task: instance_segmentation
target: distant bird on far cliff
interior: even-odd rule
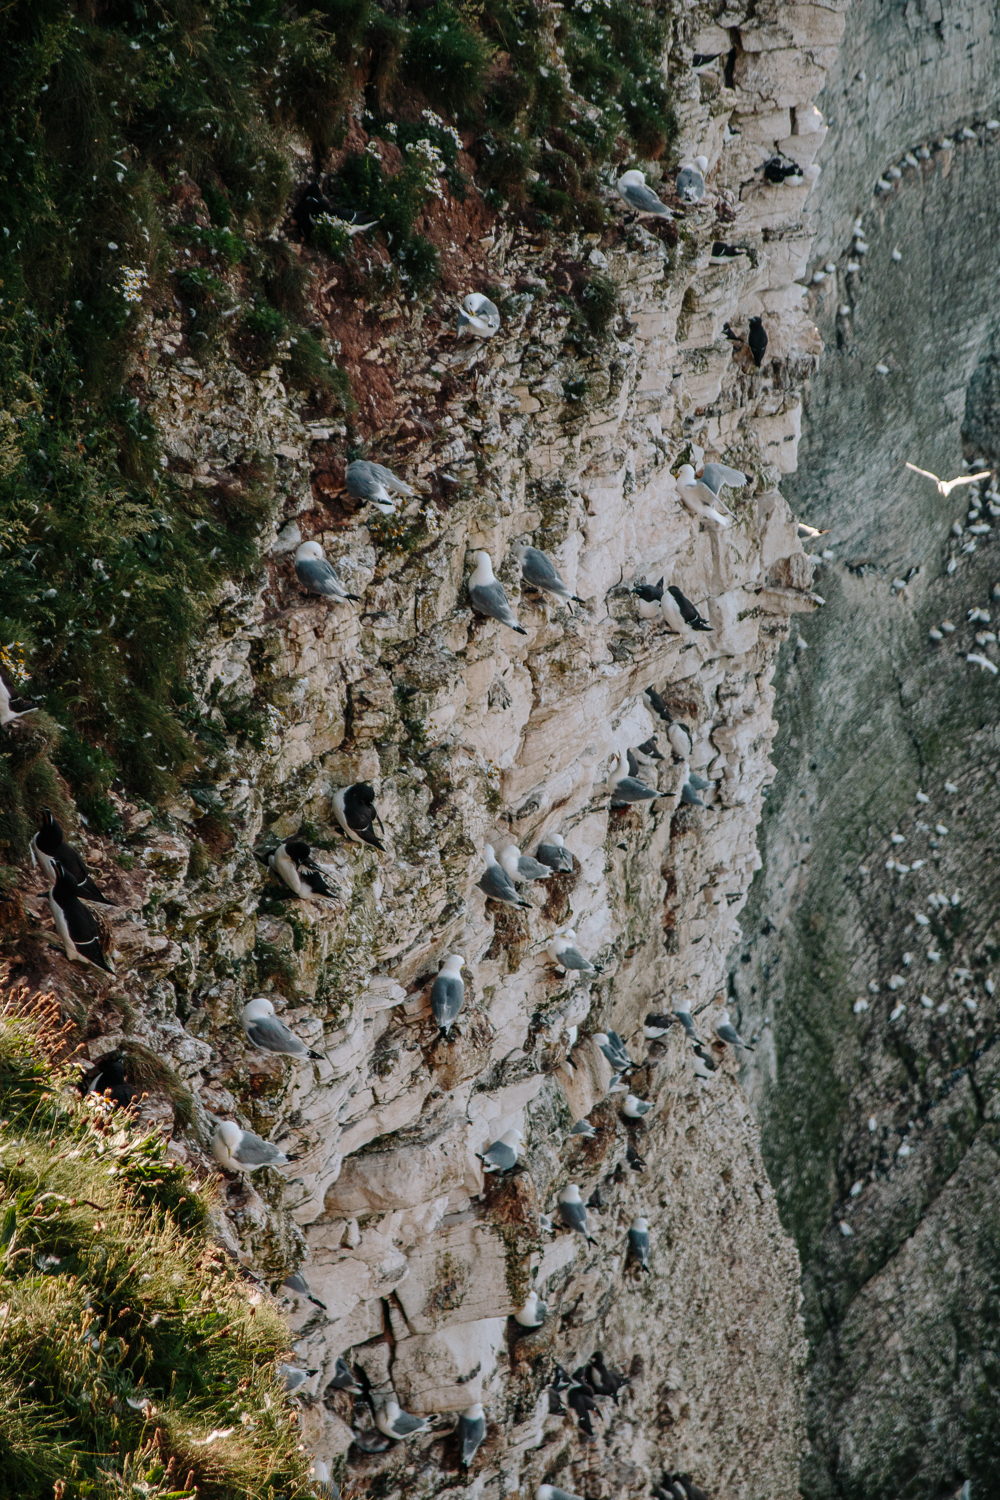
[[[309,899],[315,896],[336,897],[339,893],[328,885],[323,872],[315,861],[309,845],[302,840],[290,839],[280,844],[266,858],[266,863],[299,899]]]
[[[676,191],[682,202],[694,204],[703,201],[706,192],[704,175],[708,168],[708,159],[704,156],[697,156],[692,163],[682,164],[676,177]]]
[[[517,1165],[518,1155],[523,1149],[523,1138],[520,1130],[512,1129],[503,1134],[482,1153],[478,1153],[483,1163],[484,1172],[489,1173],[510,1171]]]
[[[376,821],[384,837],[384,826],[375,806],[375,791],[370,784],[362,782],[335,791],[331,799],[335,818],[347,837],[354,842],[363,842],[383,852],[384,846],[375,833],[374,828]]]
[[[483,1403],[474,1403],[460,1413],[457,1429],[459,1451],[462,1464],[468,1467],[485,1438],[486,1423]]]
[[[959,477],[949,480],[942,480],[930,471],[926,471],[906,461],[905,467],[932,480],[941,496],[947,498],[953,489],[991,477],[992,471],[984,471]]]
[[[536,858],[542,863],[550,867],[555,873],[571,873],[574,867],[573,855],[565,846],[565,842],[562,836],[556,832],[546,836],[539,844],[536,850]]]
[[[249,1131],[242,1130],[234,1121],[226,1121],[218,1124],[212,1139],[212,1149],[216,1160],[228,1171],[239,1174],[252,1172],[264,1166],[278,1167],[286,1165],[291,1161],[280,1148]]]
[[[559,1215],[564,1225],[575,1232],[580,1234],[591,1244],[597,1243],[590,1234],[586,1207],[582,1201],[578,1185],[571,1183],[561,1190],[558,1196]]]
[[[715,1034],[720,1040],[732,1046],[747,1050],[753,1050],[739,1035],[736,1029],[732,1024],[729,1017],[728,1011],[724,1009],[720,1013],[714,1025]]]
[[[37,705],[31,704],[29,700],[12,696],[6,684],[0,675],[0,727],[6,727],[25,715],[38,710]]]
[[[402,1410],[394,1396],[382,1403],[375,1414],[375,1424],[383,1434],[395,1440],[405,1440],[430,1430],[430,1422],[426,1419],[414,1416]]]
[[[661,602],[662,618],[670,630],[677,634],[685,634],[689,629],[696,632],[707,632],[713,630],[710,622],[703,617],[691,601],[675,586],[670,586],[664,594]]]
[[[524,1305],[513,1314],[515,1320],[522,1326],[526,1328],[536,1328],[541,1326],[547,1316],[548,1311],[547,1304],[540,1300],[535,1289],[531,1289],[528,1294]]]
[[[649,1268],[648,1264],[650,1249],[649,1223],[647,1218],[638,1214],[633,1220],[628,1231],[628,1244],[630,1257],[643,1271],[648,1272]]]
[[[747,343],[756,366],[760,369],[768,344],[768,336],[760,316],[750,318],[748,325]]]
[[[367,460],[355,460],[346,467],[345,478],[347,492],[353,498],[370,502],[385,516],[396,514],[396,506],[393,496],[413,497],[417,492],[408,484],[383,465]]]
[[[463,1005],[465,992],[461,972],[465,961],[461,955],[450,954],[445,957],[431,990],[430,1003],[433,1016],[440,1029],[440,1035],[446,1038]]]
[[[500,313],[496,305],[482,294],[470,293],[465,298],[459,311],[456,334],[457,338],[472,337],[485,340],[493,337],[501,325]]]
[[[619,753],[612,764],[608,777],[608,782],[611,793],[611,807],[618,808],[655,799],[673,794],[653,789],[636,777],[628,774],[628,763],[626,754]]]
[[[476,885],[491,899],[506,905],[531,909],[531,903],[520,896],[511,878],[496,859],[493,845],[487,844],[485,849],[486,868]]]
[[[575,946],[575,931],[571,928],[566,928],[563,932],[554,934],[546,946],[546,950],[553,962],[566,970],[587,973],[595,973],[601,971],[581,955]]]
[[[501,852],[500,862],[507,875],[516,883],[528,883],[551,878],[553,870],[544,863],[527,855],[522,855],[516,844],[510,844]]]
[[[721,528],[727,528],[732,525],[732,519],[720,509],[721,503],[717,494],[701,481],[696,479],[693,466],[685,463],[679,468],[676,478],[679,497],[688,509],[697,517],[714,522]]]
[[[496,620],[523,635],[528,632],[519,625],[507,598],[502,584],[495,578],[490,557],[485,551],[478,551],[473,554],[477,566],[468,581],[468,597],[473,610],[479,614]]]
[[[298,580],[308,591],[339,602],[359,602],[360,596],[353,595],[346,590],[329,562],[325,559],[322,548],[318,542],[312,540],[301,543],[295,554],[295,570]]]
[[[76,894],[78,898],[94,903],[114,905],[98,888],[90,875],[80,854],[65,841],[63,830],[48,807],[44,807],[42,811],[41,826],[30,842],[29,849],[33,864],[38,864],[49,881],[53,883],[56,879],[55,862],[59,863],[76,884]]]
[[[633,585],[632,592],[638,599],[637,612],[639,619],[655,619],[660,617],[660,606],[664,591],[664,579],[662,575],[655,585],[645,584]]]
[[[640,171],[633,169],[622,174],[616,184],[619,195],[636,216],[651,216],[672,219],[674,215],[646,183],[644,174]]]
[[[318,1060],[324,1055],[311,1049],[276,1016],[273,1003],[266,997],[255,997],[245,1005],[241,1013],[241,1020],[245,1034],[252,1045],[262,1051],[299,1058]]]
[[[513,551],[515,556],[520,564],[524,581],[534,589],[549,593],[567,602],[584,603],[581,599],[571,593],[561,576],[554,562],[545,552],[530,545],[522,539],[514,542]]]
[[[62,942],[67,958],[73,961],[89,962],[113,976],[116,972],[104,954],[100,928],[94,916],[79,898],[77,883],[60,862],[54,860],[55,879],[48,893],[48,902],[57,933]]]

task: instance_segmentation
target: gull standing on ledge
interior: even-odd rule
[[[457,338],[470,337],[485,339],[493,337],[500,327],[500,315],[497,306],[482,294],[470,293],[465,297],[458,315]]]
[[[450,954],[445,957],[431,990],[430,1003],[433,1016],[440,1029],[440,1035],[446,1038],[464,1003],[464,983],[461,977],[461,971],[464,966],[464,958],[456,954]]]
[[[518,1156],[523,1147],[522,1133],[515,1128],[504,1133],[483,1152],[478,1154],[483,1163],[483,1168],[486,1173],[511,1171],[517,1164]]]
[[[646,184],[644,175],[641,171],[633,169],[622,174],[617,183],[617,191],[625,203],[636,215],[646,215],[671,219],[673,215],[670,210]]]
[[[235,1122],[227,1121],[219,1124],[213,1136],[212,1148],[216,1161],[228,1171],[235,1173],[250,1173],[263,1166],[282,1166],[289,1163],[289,1159],[278,1147],[249,1131],[242,1130]]]
[[[941,496],[947,498],[954,488],[973,483],[991,477],[992,471],[984,471],[959,477],[949,480],[942,480],[930,471],[926,471],[906,461],[905,467],[932,480]]]
[[[572,928],[566,928],[563,933],[555,933],[546,946],[546,951],[556,965],[563,967],[567,971],[577,971],[585,973],[595,973],[601,971],[583,957],[573,944],[576,934]]]
[[[457,1430],[462,1464],[467,1467],[484,1440],[486,1431],[485,1413],[482,1403],[473,1403],[460,1414]]]
[[[544,838],[539,844],[536,850],[536,858],[556,873],[570,873],[573,869],[573,855],[565,846],[563,837],[556,832]]]
[[[501,852],[500,862],[507,875],[514,881],[520,883],[532,882],[551,878],[553,871],[549,866],[530,856],[522,855],[515,844],[510,844]]]
[[[587,1210],[581,1199],[579,1188],[576,1184],[570,1184],[561,1190],[558,1196],[558,1203],[560,1218],[565,1226],[585,1237],[590,1244],[598,1244],[589,1233]]]
[[[708,168],[708,159],[703,156],[697,156],[692,163],[681,164],[676,181],[676,188],[679,199],[687,203],[697,203],[702,201],[706,192],[704,174]]]
[[[507,905],[531,909],[531,903],[520,896],[511,878],[496,859],[493,845],[485,845],[486,869],[477,884],[489,898]]]
[[[626,755],[619,753],[613,763],[608,776],[608,782],[611,792],[611,806],[619,807],[672,795],[672,793],[659,791],[650,787],[639,779],[628,774],[628,764]]]
[[[325,558],[322,548],[318,542],[312,540],[301,543],[295,554],[295,570],[298,580],[308,591],[339,602],[360,602],[360,597],[347,592],[331,565]]]
[[[468,584],[468,594],[471,606],[476,613],[496,620],[523,635],[527,635],[527,631],[519,625],[508,601],[502,584],[495,578],[490,557],[485,551],[477,551],[473,555],[477,564]]]
[[[324,1055],[309,1048],[276,1016],[273,1003],[266,997],[257,997],[249,1001],[242,1010],[241,1021],[246,1035],[251,1044],[262,1051],[299,1058],[318,1060]]]
[[[584,603],[581,599],[571,593],[551,558],[544,552],[522,540],[518,540],[513,547],[513,552],[521,567],[523,580],[537,590],[550,593],[567,602]]]
[[[401,1410],[396,1399],[393,1397],[385,1401],[375,1416],[376,1425],[383,1434],[395,1440],[403,1440],[425,1432],[431,1428],[428,1420],[414,1416]]]
[[[345,477],[347,492],[352,498],[372,502],[383,515],[396,514],[396,506],[392,496],[399,495],[411,498],[417,494],[415,490],[386,467],[367,460],[356,460],[347,466]]]

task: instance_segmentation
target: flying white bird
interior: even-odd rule
[[[991,476],[992,471],[984,471],[947,480],[942,480],[930,471],[926,471],[906,461],[905,466],[911,470],[931,479],[935,484],[940,494],[946,498],[950,495],[951,491],[957,487],[973,483]]]

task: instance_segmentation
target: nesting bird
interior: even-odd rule
[[[520,883],[529,883],[550,878],[553,872],[549,866],[536,859],[521,853],[515,844],[510,844],[501,852],[500,863],[511,880]]]
[[[570,1183],[558,1193],[558,1207],[560,1219],[566,1227],[581,1235],[591,1244],[597,1243],[590,1234],[587,1210],[582,1200],[578,1186]]]
[[[683,202],[694,204],[703,201],[706,192],[704,175],[708,168],[708,159],[700,155],[694,159],[693,163],[685,163],[681,165],[676,178],[676,188],[678,196]]]
[[[655,1108],[653,1104],[642,1100],[629,1092],[622,1107],[623,1114],[630,1120],[640,1120]]]
[[[53,861],[55,879],[48,893],[48,900],[57,933],[61,940],[67,957],[72,961],[88,962],[112,975],[116,973],[104,954],[99,925],[93,915],[80,899],[78,884],[59,861]]]
[[[551,594],[567,602],[583,603],[583,601],[572,594],[562,578],[554,562],[545,552],[530,545],[522,539],[514,543],[513,552],[521,567],[522,577],[532,588]]]
[[[556,832],[549,835],[540,842],[536,850],[536,857],[538,861],[547,866],[555,873],[571,873],[574,867],[573,856],[565,846],[565,842],[562,836]]]
[[[322,548],[318,542],[312,540],[301,543],[295,554],[295,570],[298,580],[308,591],[339,602],[359,602],[360,597],[349,593],[344,587],[333,568],[325,558]]]
[[[673,214],[646,183],[644,174],[640,170],[633,169],[622,174],[616,184],[619,195],[636,216],[649,216],[672,219]]]
[[[747,1050],[749,1045],[744,1042],[731,1022],[727,1010],[722,1010],[714,1026],[716,1036],[723,1042],[729,1045]]]
[[[485,850],[486,868],[477,884],[487,897],[502,904],[531,909],[531,903],[520,896],[514,883],[503,867],[496,859],[493,846],[487,843]]]
[[[500,327],[500,314],[496,305],[482,294],[470,293],[465,297],[458,315],[457,338],[472,337],[484,340],[493,337]]]
[[[462,956],[450,953],[444,958],[438,975],[435,979],[430,993],[430,1005],[433,1016],[439,1027],[439,1035],[446,1039],[463,1006],[465,993],[461,972],[465,962]]]
[[[696,1043],[700,1043],[701,1039],[698,1034],[690,1011],[683,1007],[675,1005],[674,1012],[689,1039]]]
[[[596,967],[580,954],[575,945],[576,934],[572,928],[567,928],[561,933],[555,933],[546,945],[546,951],[554,963],[568,971],[576,971],[584,973],[595,973],[600,971]]]
[[[485,1438],[486,1424],[483,1404],[477,1402],[464,1409],[460,1415],[457,1428],[459,1452],[462,1465],[468,1467]]]
[[[267,857],[266,863],[299,899],[309,899],[314,896],[335,897],[339,893],[328,885],[324,873],[314,859],[309,845],[301,840],[294,839],[284,841]]]
[[[685,463],[679,468],[676,478],[679,497],[687,508],[698,518],[712,521],[722,529],[727,528],[732,525],[732,518],[724,512],[718,495],[703,482],[696,479],[693,466]]]
[[[510,1171],[517,1165],[518,1155],[523,1149],[523,1135],[518,1129],[511,1129],[503,1134],[495,1141],[489,1145],[485,1151],[479,1154],[483,1164],[484,1172],[489,1173]]]
[[[363,1394],[362,1390],[346,1361],[342,1356],[338,1356],[336,1363],[334,1376],[330,1383],[334,1388],[353,1394]]]
[[[536,1328],[541,1326],[547,1316],[547,1304],[540,1300],[535,1289],[531,1289],[523,1306],[514,1313],[515,1320],[522,1326],[526,1328]]]
[[[611,806],[618,808],[671,795],[671,793],[658,791],[628,773],[627,755],[619,753],[612,765],[608,778],[609,787],[611,794]]]
[[[638,584],[633,586],[632,593],[638,598],[637,613],[640,619],[656,619],[660,617],[660,608],[664,593],[664,578],[662,575],[656,584]]]
[[[478,551],[473,554],[477,565],[468,582],[468,595],[471,606],[475,612],[488,618],[494,619],[523,635],[528,632],[519,625],[507,598],[502,584],[495,578],[490,557],[485,551]]]
[[[316,1060],[321,1059],[324,1055],[309,1048],[276,1016],[273,1003],[266,997],[257,997],[249,1001],[242,1010],[241,1020],[245,1034],[252,1045],[265,1052]]]
[[[250,1131],[242,1130],[235,1122],[227,1121],[219,1124],[213,1134],[212,1149],[216,1160],[227,1171],[238,1174],[252,1172],[264,1166],[278,1167],[287,1165],[290,1160],[281,1149]]]
[[[638,1214],[633,1220],[628,1231],[628,1241],[630,1257],[642,1270],[648,1272],[648,1264],[650,1249],[649,1223],[647,1218]]]
[[[335,791],[331,800],[335,818],[347,837],[354,842],[363,842],[383,852],[385,847],[374,832],[375,822],[384,836],[384,826],[375,806],[375,791],[370,784],[362,782]]]
[[[630,1056],[622,1038],[617,1032],[612,1030],[608,1033],[600,1032],[593,1033],[593,1039],[611,1066],[615,1074],[621,1075],[634,1069],[637,1065]]]
[[[430,1423],[427,1419],[416,1417],[402,1410],[394,1397],[384,1401],[375,1414],[376,1425],[383,1434],[397,1441],[408,1439],[430,1430]]]
[[[393,496],[413,497],[417,492],[408,484],[383,465],[367,460],[355,460],[346,467],[345,479],[347,491],[352,498],[372,503],[385,516],[396,514],[396,504]]]
[[[49,881],[54,882],[57,878],[54,864],[59,863],[67,875],[75,882],[77,897],[90,902],[110,905],[114,905],[98,888],[90,875],[80,854],[66,842],[63,830],[48,807],[42,809],[41,826],[32,839],[29,847],[33,863],[37,863]]]

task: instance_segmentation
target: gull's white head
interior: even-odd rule
[[[462,956],[455,954],[449,954],[444,959],[441,966],[441,972],[457,975],[459,975],[466,962]]]
[[[314,540],[302,542],[295,553],[295,562],[313,560],[323,560],[324,556],[321,545]]]
[[[257,997],[250,1000],[243,1009],[243,1021],[253,1021],[273,1017],[275,1013],[273,1004],[267,997]]]
[[[645,175],[641,170],[632,169],[622,174],[619,180],[618,186],[645,186]]]
[[[561,1190],[558,1196],[558,1202],[565,1203],[578,1204],[582,1201],[578,1185],[574,1184],[569,1184]]]
[[[682,464],[679,469],[676,476],[677,483],[682,487],[686,487],[695,483],[695,472],[693,466],[689,464]]]
[[[242,1136],[242,1131],[236,1123],[231,1121],[221,1122],[218,1128],[217,1133],[219,1139],[229,1152],[233,1151],[238,1145]]]
[[[708,159],[703,155],[699,155],[694,158],[694,166],[703,174],[708,170]]]

